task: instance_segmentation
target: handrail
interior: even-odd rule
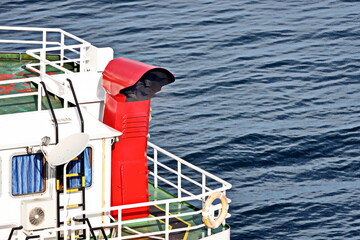
[[[0,26],[0,31],[34,32],[34,37],[31,39],[23,39],[21,36],[20,39],[15,39],[16,35],[8,34],[12,39],[9,39],[10,37],[6,37],[0,39],[0,43],[7,43],[41,45],[41,48],[32,49],[25,51],[28,55],[39,61],[39,63],[29,63],[27,67],[41,76],[32,79],[32,81],[38,83],[42,81],[46,82],[47,78],[61,84],[65,89],[65,105],[66,107],[68,102],[67,95],[68,89],[66,83],[66,78],[74,72],[64,67],[64,63],[74,63],[80,65],[80,72],[85,72],[88,68],[87,62],[90,60],[86,56],[86,51],[91,45],[90,43],[82,39],[59,28],[47,28],[25,27],[16,27]],[[66,74],[60,78],[55,78],[52,76],[47,74],[46,69],[47,66],[51,66]],[[51,61],[45,58],[48,52],[59,52],[60,60]],[[23,79],[23,81],[19,80],[13,80],[5,82],[1,81],[0,85],[17,82],[26,82],[29,80]],[[0,96],[0,98],[8,98],[19,97],[22,95],[14,94],[5,94],[7,95]],[[76,54],[71,56],[70,58],[66,58],[65,51]],[[71,44],[65,45],[65,37],[71,39]],[[41,102],[38,100],[38,109],[41,109]],[[27,93],[22,96],[33,95],[36,93]],[[41,99],[41,91],[38,91],[38,98]],[[39,39],[39,34],[42,34],[42,39]]]
[[[91,224],[89,219],[85,217],[85,218],[74,219],[74,221],[82,222],[86,222],[86,224],[87,224],[89,228],[93,239],[96,240],[97,240],[94,230]]]
[[[12,228],[8,238],[8,240],[11,240],[12,237],[14,232],[15,231],[23,229],[23,226],[19,225],[21,226],[15,227]]]
[[[108,236],[107,238],[104,228],[100,227],[95,227],[97,228],[93,228],[92,227],[93,231],[100,230],[101,231],[104,238],[104,240],[108,240]]]
[[[32,82],[32,80],[28,79],[9,79],[7,80],[2,80],[0,81],[0,85],[10,84],[17,83]]]
[[[74,100],[76,105],[76,108],[78,112],[80,120],[81,126],[81,132],[84,133],[84,121],[81,110],[79,106],[79,105],[75,91],[71,80],[69,79],[66,80],[69,82],[69,83],[71,91],[73,95]]]
[[[0,29],[7,30],[11,30],[24,31],[22,30],[29,31],[52,31],[56,32],[57,31],[61,31],[61,29],[59,28],[51,28],[29,27],[24,27],[8,26],[0,26]]]
[[[0,43],[11,43],[26,44],[41,44],[44,42],[40,41],[36,41],[22,40],[0,40]],[[60,45],[59,43],[55,42],[47,42],[47,45]]]
[[[125,209],[130,209],[142,207],[148,207],[158,205],[165,205],[165,215],[158,216],[139,219],[135,219],[115,222],[97,226],[97,228],[106,227],[117,227],[119,230],[125,224],[141,223],[145,221],[164,220],[165,218],[165,229],[166,230],[148,233],[141,233],[129,236],[118,236],[117,239],[131,239],[162,234],[165,234],[165,239],[169,239],[170,233],[181,231],[187,231],[193,229],[197,229],[205,227],[205,224],[201,223],[200,224],[179,229],[168,229],[170,219],[188,216],[197,216],[201,215],[202,211],[201,209],[182,213],[170,213],[170,204],[179,204],[183,202],[199,201],[203,204],[203,200],[215,192],[223,192],[225,195],[227,190],[231,189],[231,184],[202,169],[197,167],[190,163],[153,144],[148,141],[148,146],[154,149],[154,155],[156,155],[153,160],[158,161],[158,152],[170,157],[179,163],[178,167],[181,169],[181,165],[187,166],[193,170],[195,174],[201,174],[202,183],[189,182],[202,189],[200,194],[193,193],[181,188],[182,184],[169,184],[169,181],[155,174],[156,168],[151,173],[157,181],[161,181],[167,183],[178,190],[187,194],[189,196],[182,196],[178,194],[177,198],[173,198],[140,203],[109,207],[96,210],[87,210],[79,211],[70,215],[67,221],[71,221],[71,224],[75,224],[75,219],[84,214],[88,216],[95,216],[103,214],[110,216],[111,211],[117,211],[118,213],[119,219],[121,219],[122,213]],[[206,179],[211,179],[222,185],[222,186],[212,190],[207,184]],[[180,172],[178,179],[188,180],[185,175]],[[221,209],[221,204],[217,204],[213,208],[214,211]],[[151,162],[153,158],[147,157]],[[179,174],[179,171],[174,171],[178,174]]]
[[[26,237],[25,240],[39,238],[40,240],[40,235],[30,235]]]
[[[59,141],[58,130],[58,124],[53,107],[51,102],[50,99],[45,83],[42,80],[40,83],[42,86],[44,90],[46,98],[50,108],[51,114],[52,117],[54,122],[55,128],[55,133],[56,145]],[[40,95],[41,97],[41,94]]]
[[[0,26],[0,30],[4,30],[19,31],[28,31],[47,32],[56,32],[61,33],[71,38],[84,44],[89,44],[89,42],[78,37],[63,30],[59,28],[44,28],[26,27],[22,27],[4,26]]]
[[[10,98],[14,98],[27,96],[31,96],[38,95],[38,93],[36,92],[28,92],[26,93],[18,93],[8,94],[4,96],[0,96],[0,99]]]
[[[228,189],[230,189],[232,185],[226,181],[204,170],[190,163],[171,153],[161,148],[150,142],[148,142],[148,146],[153,148],[154,149],[183,164],[193,169],[198,172],[202,173],[216,181],[217,181],[229,187]]]
[[[147,202],[102,208],[103,209],[91,210],[81,210],[68,216],[68,218],[63,221],[71,224],[60,227],[51,229],[47,229],[39,232],[39,239],[43,240],[47,239],[48,234],[54,235],[53,233],[60,232],[64,232],[64,236],[70,236],[71,239],[75,239],[74,230],[82,230],[86,231],[87,236],[92,236],[94,240],[98,237],[95,236],[94,230],[100,230],[104,236],[103,228],[118,228],[118,233],[117,240],[136,239],[143,237],[148,237],[152,236],[165,235],[165,240],[169,240],[172,233],[184,231],[189,231],[203,228],[207,228],[204,223],[197,223],[194,225],[181,228],[170,228],[170,219],[177,218],[195,216],[201,217],[202,209],[194,209],[191,211],[187,211],[180,213],[170,212],[170,204],[178,204],[195,200],[203,203],[203,199],[209,196],[213,193],[219,191],[224,193],[231,188],[231,184],[202,169],[197,167],[161,148],[152,143],[148,142],[148,146],[154,150],[154,154],[153,161],[159,163],[158,153],[161,153],[171,158],[179,163],[177,166],[181,169],[181,165],[187,166],[195,172],[192,174],[201,174],[203,182],[196,184],[192,182],[197,187],[202,187],[202,193],[198,194],[194,193],[188,194],[188,196],[179,196],[176,198],[172,198]],[[121,220],[123,211],[127,209],[155,206],[156,205],[165,205],[163,214],[159,216],[133,219],[125,221]],[[148,232],[137,232],[131,235],[125,236],[121,236],[121,229],[129,224],[145,222],[146,221],[154,221],[159,220],[164,221],[165,227],[163,230]],[[110,223],[106,222],[100,224],[93,227],[90,223],[92,217],[107,216],[111,217],[110,213],[113,211],[118,211],[119,221]],[[206,179],[212,179],[223,186],[213,189],[207,185]],[[86,224],[80,225],[74,224],[78,221],[83,220],[85,214],[87,217]],[[163,180],[156,173],[155,175],[156,168],[154,168],[154,172],[151,172],[158,182]],[[179,170],[176,172],[181,174],[178,179],[182,180],[183,179],[187,180]],[[215,211],[220,209],[221,204],[217,204],[212,209]],[[181,183],[178,185],[174,185],[175,188],[183,186]],[[151,158],[148,159],[152,162]]]

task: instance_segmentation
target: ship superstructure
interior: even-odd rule
[[[151,97],[165,85],[172,83],[175,79],[171,72],[165,69],[125,58],[114,58],[112,48],[98,48],[83,40],[60,29],[17,27],[0,27],[0,124],[1,128],[0,147],[0,239],[230,239],[230,228],[224,220],[231,215],[227,212],[229,201],[225,192],[231,188],[231,184],[189,163],[148,141]]]

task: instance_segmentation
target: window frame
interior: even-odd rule
[[[87,146],[84,150],[85,152],[85,149],[89,149],[89,159],[90,175],[90,182],[89,186],[86,186],[85,184],[85,188],[90,188],[93,184],[93,147],[91,146]],[[71,189],[72,188],[78,188],[82,186],[80,185],[81,186],[70,187],[69,183],[68,182],[67,187]],[[70,174],[69,171],[69,166],[67,166],[66,173],[66,174]],[[67,176],[67,181],[69,181],[69,179]],[[82,151],[81,153],[83,153]],[[85,180],[86,182],[86,179]]]
[[[10,156],[9,167],[9,173],[10,171],[9,180],[9,192],[10,196],[17,198],[17,197],[21,197],[35,195],[41,195],[45,193],[47,189],[48,165],[46,160],[45,157],[41,151],[35,151],[37,152],[27,153],[29,152],[16,153]],[[13,164],[14,158],[24,156],[32,155],[36,155],[37,154],[41,154],[42,156],[42,179],[43,187],[41,191],[27,193],[17,194],[13,194]]]

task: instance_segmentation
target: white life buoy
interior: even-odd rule
[[[225,219],[227,214],[228,208],[228,202],[226,197],[224,193],[219,192],[215,192],[209,196],[204,204],[202,212],[202,217],[203,221],[207,227],[212,228],[217,228]],[[220,213],[214,220],[210,213],[210,208],[212,204],[215,199],[220,199],[221,203],[222,206],[220,210]]]

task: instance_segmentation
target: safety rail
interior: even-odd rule
[[[210,187],[207,186],[207,179],[210,179],[222,185],[222,187],[216,189],[215,191],[225,191],[231,188],[231,184],[212,174],[192,164],[169,152],[149,142],[147,145],[153,149],[153,158],[149,157],[147,158],[154,164],[154,168],[153,172],[148,173],[154,177],[154,185],[157,189],[160,180],[177,189],[177,198],[182,198],[182,193],[186,193],[190,196],[200,196],[204,197],[203,195],[209,196],[206,193],[213,191]],[[159,167],[162,167],[172,173],[177,175],[177,185],[164,178],[158,175]],[[169,157],[177,162],[177,170],[175,170],[163,163],[159,162],[158,157],[159,152]],[[196,187],[201,188],[201,195],[196,195],[183,188],[183,179],[195,185]],[[197,173],[201,175],[201,183],[194,180],[195,176],[193,173],[190,177],[182,173],[182,166],[186,166],[193,170]]]
[[[38,92],[27,92],[23,93],[18,93],[14,94],[0,95],[0,99],[11,98],[21,97],[28,96],[38,95]],[[0,81],[0,86],[3,85],[11,84],[22,83],[32,82],[32,80],[28,79],[13,79],[9,80],[4,80]]]
[[[59,136],[58,123],[52,104],[49,95],[48,91],[47,91],[45,83],[42,80],[40,83],[44,90],[45,94],[50,110],[52,119],[54,123],[55,129],[55,137],[56,145],[59,141]]]
[[[10,232],[8,239],[9,240],[11,240],[13,235],[15,231],[22,230],[23,228],[23,226],[16,226],[18,227],[13,227]]]
[[[38,95],[37,109],[41,111],[42,87],[39,83],[42,81],[47,83],[48,78],[49,79],[62,85],[65,90],[64,101],[65,102],[64,107],[68,107],[68,96],[69,86],[66,80],[74,72],[64,67],[65,63],[75,64],[79,66],[79,72],[85,72],[89,70],[88,63],[89,60],[86,56],[87,49],[92,45],[90,43],[61,29],[55,28],[16,27],[0,26],[0,43],[12,44],[35,45],[41,46],[41,48],[26,50],[26,54],[27,54],[39,62],[33,63],[26,64],[26,68],[40,75],[38,77],[30,79],[15,79],[0,81],[0,85],[19,83],[34,82],[38,84],[38,91],[34,91],[26,93],[7,94],[7,95],[0,96],[0,99],[9,98]],[[47,74],[46,67],[51,66],[65,75],[61,78]],[[51,61],[46,58],[48,54],[58,55],[60,59]],[[19,37],[24,39],[14,39],[17,33],[30,33]],[[41,40],[37,39],[27,39],[31,32],[35,37],[41,37]],[[3,35],[2,32],[6,33],[6,39],[2,39]],[[71,41],[71,44],[66,44],[66,41]]]
[[[75,104],[79,117],[80,124],[81,128],[81,132],[84,133],[84,121],[83,116],[81,110],[79,106],[79,102],[78,102],[74,87],[73,86],[71,79],[67,79],[68,82],[74,99]]]
[[[157,186],[161,182],[169,185],[175,188],[178,193],[177,197],[140,203],[112,207],[95,210],[87,210],[79,211],[70,215],[67,221],[71,225],[65,225],[60,228],[54,229],[52,231],[63,231],[65,238],[76,239],[74,229],[78,230],[82,229],[86,232],[86,236],[91,236],[94,234],[93,229],[126,229],[128,224],[140,224],[149,221],[161,220],[165,222],[164,230],[152,232],[142,232],[134,231],[132,235],[123,236],[120,230],[116,237],[107,237],[109,240],[114,239],[120,240],[131,239],[136,239],[144,237],[154,237],[157,239],[162,239],[169,240],[171,233],[201,229],[206,229],[205,223],[199,223],[195,225],[181,228],[173,229],[170,226],[171,219],[185,217],[201,217],[203,210],[199,208],[176,213],[170,211],[170,206],[178,206],[186,202],[198,201],[202,205],[207,197],[216,192],[221,192],[224,194],[231,188],[231,184],[203,170],[157,146],[149,142],[148,145],[153,152],[154,157],[148,157],[149,161],[154,163],[154,170],[149,173],[154,177],[154,181]],[[110,212],[118,212],[118,219],[122,219],[122,213],[127,209],[131,209],[143,207],[150,207],[152,206],[164,206],[164,214],[160,216],[151,216],[144,218],[119,221],[115,221],[98,225],[91,229],[91,226],[84,224],[76,226],[76,222],[85,215],[91,220],[92,217],[107,216],[112,219]],[[169,180],[159,176],[157,168],[161,166],[178,175],[176,185]],[[175,171],[162,160],[160,163],[159,152],[177,163],[177,168]],[[184,180],[201,189],[201,194],[191,192],[182,188]],[[217,188],[213,188],[207,185],[207,180],[212,180],[221,186]],[[189,167],[192,171],[189,176],[185,175],[182,171],[183,166]],[[217,204],[210,210],[214,212],[221,209],[221,205]],[[47,239],[44,234],[51,232],[50,228],[40,235],[40,239]],[[193,179],[195,175],[200,175],[202,182],[197,182]],[[208,229],[208,234],[211,235],[211,229]],[[181,196],[185,194],[188,196]]]

